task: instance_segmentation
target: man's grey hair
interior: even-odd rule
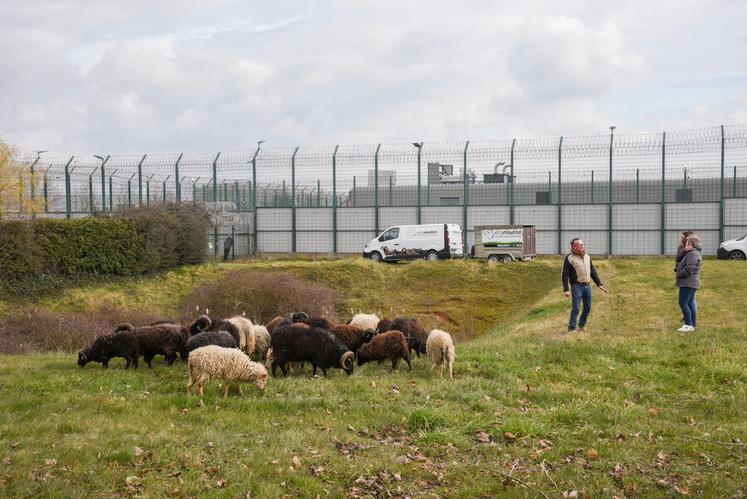
[[[694,234],[691,235],[686,238],[686,243],[688,242],[694,247],[700,248],[701,246],[701,241],[700,237]]]
[[[575,244],[576,242],[581,240],[581,238],[573,238],[570,242],[571,249]]]

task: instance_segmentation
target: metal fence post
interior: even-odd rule
[[[138,182],[138,206],[142,206],[143,202],[142,181],[142,165],[146,158],[148,154],[144,154],[139,163],[137,168]]]
[[[353,176],[353,185],[352,189],[353,201],[353,207],[356,207],[357,205],[356,186],[356,176]]]
[[[640,180],[639,169],[636,169],[636,204],[639,204],[640,195]]]
[[[660,228],[660,255],[666,255],[665,246],[666,216],[665,187],[666,178],[665,175],[665,163],[666,141],[666,132],[663,132],[662,137],[662,147],[661,170],[661,185]]]
[[[594,170],[592,170],[591,173],[591,186],[590,190],[591,200],[591,204],[594,204]]]
[[[375,236],[379,236],[378,235],[380,231],[379,222],[379,166],[378,162],[379,152],[381,147],[381,143],[379,143],[376,148],[374,160],[374,192],[375,224]]]
[[[168,175],[164,180],[162,184],[162,203],[165,204],[166,204],[166,184],[171,175]]]
[[[45,170],[43,181],[43,185],[44,205],[44,209],[45,213],[48,213],[49,209],[48,204],[48,178],[47,173]]]
[[[733,167],[733,173],[732,194],[732,198],[736,198],[737,196],[737,187],[736,189],[737,183],[737,167],[735,164]]]
[[[562,151],[563,137],[561,136],[559,141],[558,152],[558,166],[557,195],[557,253],[561,255],[563,251],[562,238],[562,182],[561,184],[562,176]]]
[[[38,153],[37,157],[34,161],[30,167],[30,193],[32,212],[32,219],[34,219],[36,215],[36,183],[35,166],[38,162],[40,158]]]
[[[317,182],[317,208],[321,207],[321,194],[320,179],[318,179]]]
[[[94,212],[93,197],[93,182],[92,177],[95,172],[98,168],[97,166],[97,168],[93,170],[89,176],[88,182],[89,190],[89,211],[91,214]]]
[[[469,177],[467,171],[467,157],[469,141],[466,141],[463,156],[463,183],[464,181],[463,197],[463,253],[465,257],[469,253],[467,231],[468,233],[468,207],[469,201],[468,197],[469,193],[468,181]]]
[[[332,199],[333,203],[332,207],[333,245],[333,253],[337,255],[338,249],[337,219],[337,207],[338,203],[337,198],[336,171],[336,156],[340,145],[336,145],[332,157]]]
[[[720,126],[721,133],[721,141],[720,174],[720,199],[719,222],[719,243],[725,240],[724,236],[725,214],[724,189],[725,158],[725,141],[724,124]]]
[[[296,191],[295,160],[299,147],[297,146],[294,151],[291,160],[291,219],[292,253],[296,253],[297,249],[296,226]]]
[[[175,173],[174,171],[175,179],[175,201],[177,205],[181,203],[181,184],[179,170],[179,165],[181,160],[183,156],[183,153],[180,153],[175,164]]]
[[[421,192],[421,158],[422,148],[424,144],[423,142],[418,143],[412,143],[417,149],[417,203],[416,222],[418,225],[421,224],[422,213]]]
[[[609,161],[608,197],[608,256],[613,254],[612,241],[613,233],[612,235],[613,227],[613,208],[612,204],[613,200],[613,187],[612,183],[613,179],[613,143],[615,126],[610,126],[610,138]]]
[[[232,245],[231,243],[232,260],[235,260],[235,250],[236,246],[235,241],[235,225],[232,224],[231,231]]]
[[[64,168],[65,182],[65,196],[66,216],[67,220],[71,218],[72,203],[71,200],[71,188],[69,167],[73,160],[75,156],[71,156]]]
[[[146,206],[150,206],[150,179],[151,179],[153,175],[152,175],[146,179]]]
[[[234,202],[237,208],[237,211],[241,211],[241,204],[239,198],[239,185],[238,181],[235,181],[234,186]]]
[[[112,178],[117,171],[117,169],[115,169],[109,176],[109,211],[112,212],[113,210],[113,193]]]
[[[515,179],[514,170],[514,166],[515,158],[514,154],[516,139],[514,138],[512,142],[510,153],[510,164],[511,176],[509,180],[509,207],[510,223],[512,226],[515,222],[514,188]]]
[[[219,158],[221,153],[218,152],[212,164],[213,184],[213,202],[217,202],[218,187],[217,186],[217,162]],[[217,222],[214,226],[213,237],[214,261],[214,265],[217,261],[217,249],[218,233]]]
[[[102,212],[106,212],[106,184],[105,165],[110,158],[110,155],[107,155],[105,159],[102,160],[101,169],[101,192],[102,208]]]
[[[20,171],[18,178],[18,197],[19,209],[19,213],[23,213],[23,200],[25,188],[22,170]]]
[[[261,143],[260,141],[251,161],[252,165],[252,198],[251,202],[253,211],[253,237],[251,254],[256,256],[257,250],[257,235],[258,231],[257,224],[258,219],[257,212],[257,201],[256,197],[257,193],[257,182],[256,159],[260,151]],[[267,192],[265,189],[265,196]]]
[[[137,173],[133,173],[133,174],[128,180],[127,192],[128,200],[128,208],[132,208],[131,189],[131,182]]]

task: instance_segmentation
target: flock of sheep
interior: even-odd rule
[[[297,312],[275,318],[265,326],[254,324],[243,315],[222,319],[202,314],[190,325],[161,321],[138,328],[129,323],[121,324],[114,332],[100,336],[87,348],[78,352],[78,365],[82,367],[89,362],[100,362],[105,369],[110,359],[120,357],[126,360],[126,368],[137,367],[140,355],[150,368],[155,355],[163,355],[167,365],[172,365],[179,356],[188,363],[187,393],[191,395],[194,385],[201,397],[204,393],[204,384],[211,379],[222,379],[225,398],[233,385],[242,396],[241,383],[252,383],[261,391],[266,386],[269,368],[275,377],[278,367],[286,377],[290,371],[301,372],[305,363],[311,363],[313,376],[319,368],[326,377],[328,369],[339,368],[352,375],[355,361],[359,366],[372,361],[382,362],[391,361],[393,371],[401,359],[412,369],[411,352],[427,355],[433,366],[439,368],[441,377],[445,366],[452,379],[455,354],[453,341],[449,333],[435,328],[428,334],[416,318],[399,317],[392,319],[380,319],[374,314],[356,314],[348,324],[333,324],[324,317],[311,317],[304,313]]]

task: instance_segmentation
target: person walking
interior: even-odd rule
[[[678,302],[684,316],[684,325],[677,330],[684,333],[695,331],[696,327],[697,317],[697,304],[695,296],[700,286],[700,277],[702,265],[701,242],[700,238],[696,235],[692,234],[686,238],[684,249],[685,254],[682,259],[678,262],[676,272],[676,284],[679,289],[679,295]]]
[[[578,323],[579,331],[584,332],[592,305],[591,280],[605,293],[609,293],[601,281],[589,255],[586,254],[584,242],[579,238],[574,238],[570,243],[571,251],[564,259],[562,274],[562,283],[565,296],[572,298],[572,304],[568,326],[568,333],[576,330],[579,311],[581,304],[583,305]]]
[[[227,260],[233,245],[233,238],[230,234],[224,241],[224,254],[223,261]]]

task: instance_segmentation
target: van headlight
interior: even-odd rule
[[[722,242],[719,247],[722,248],[724,248],[726,246],[726,242]]]

